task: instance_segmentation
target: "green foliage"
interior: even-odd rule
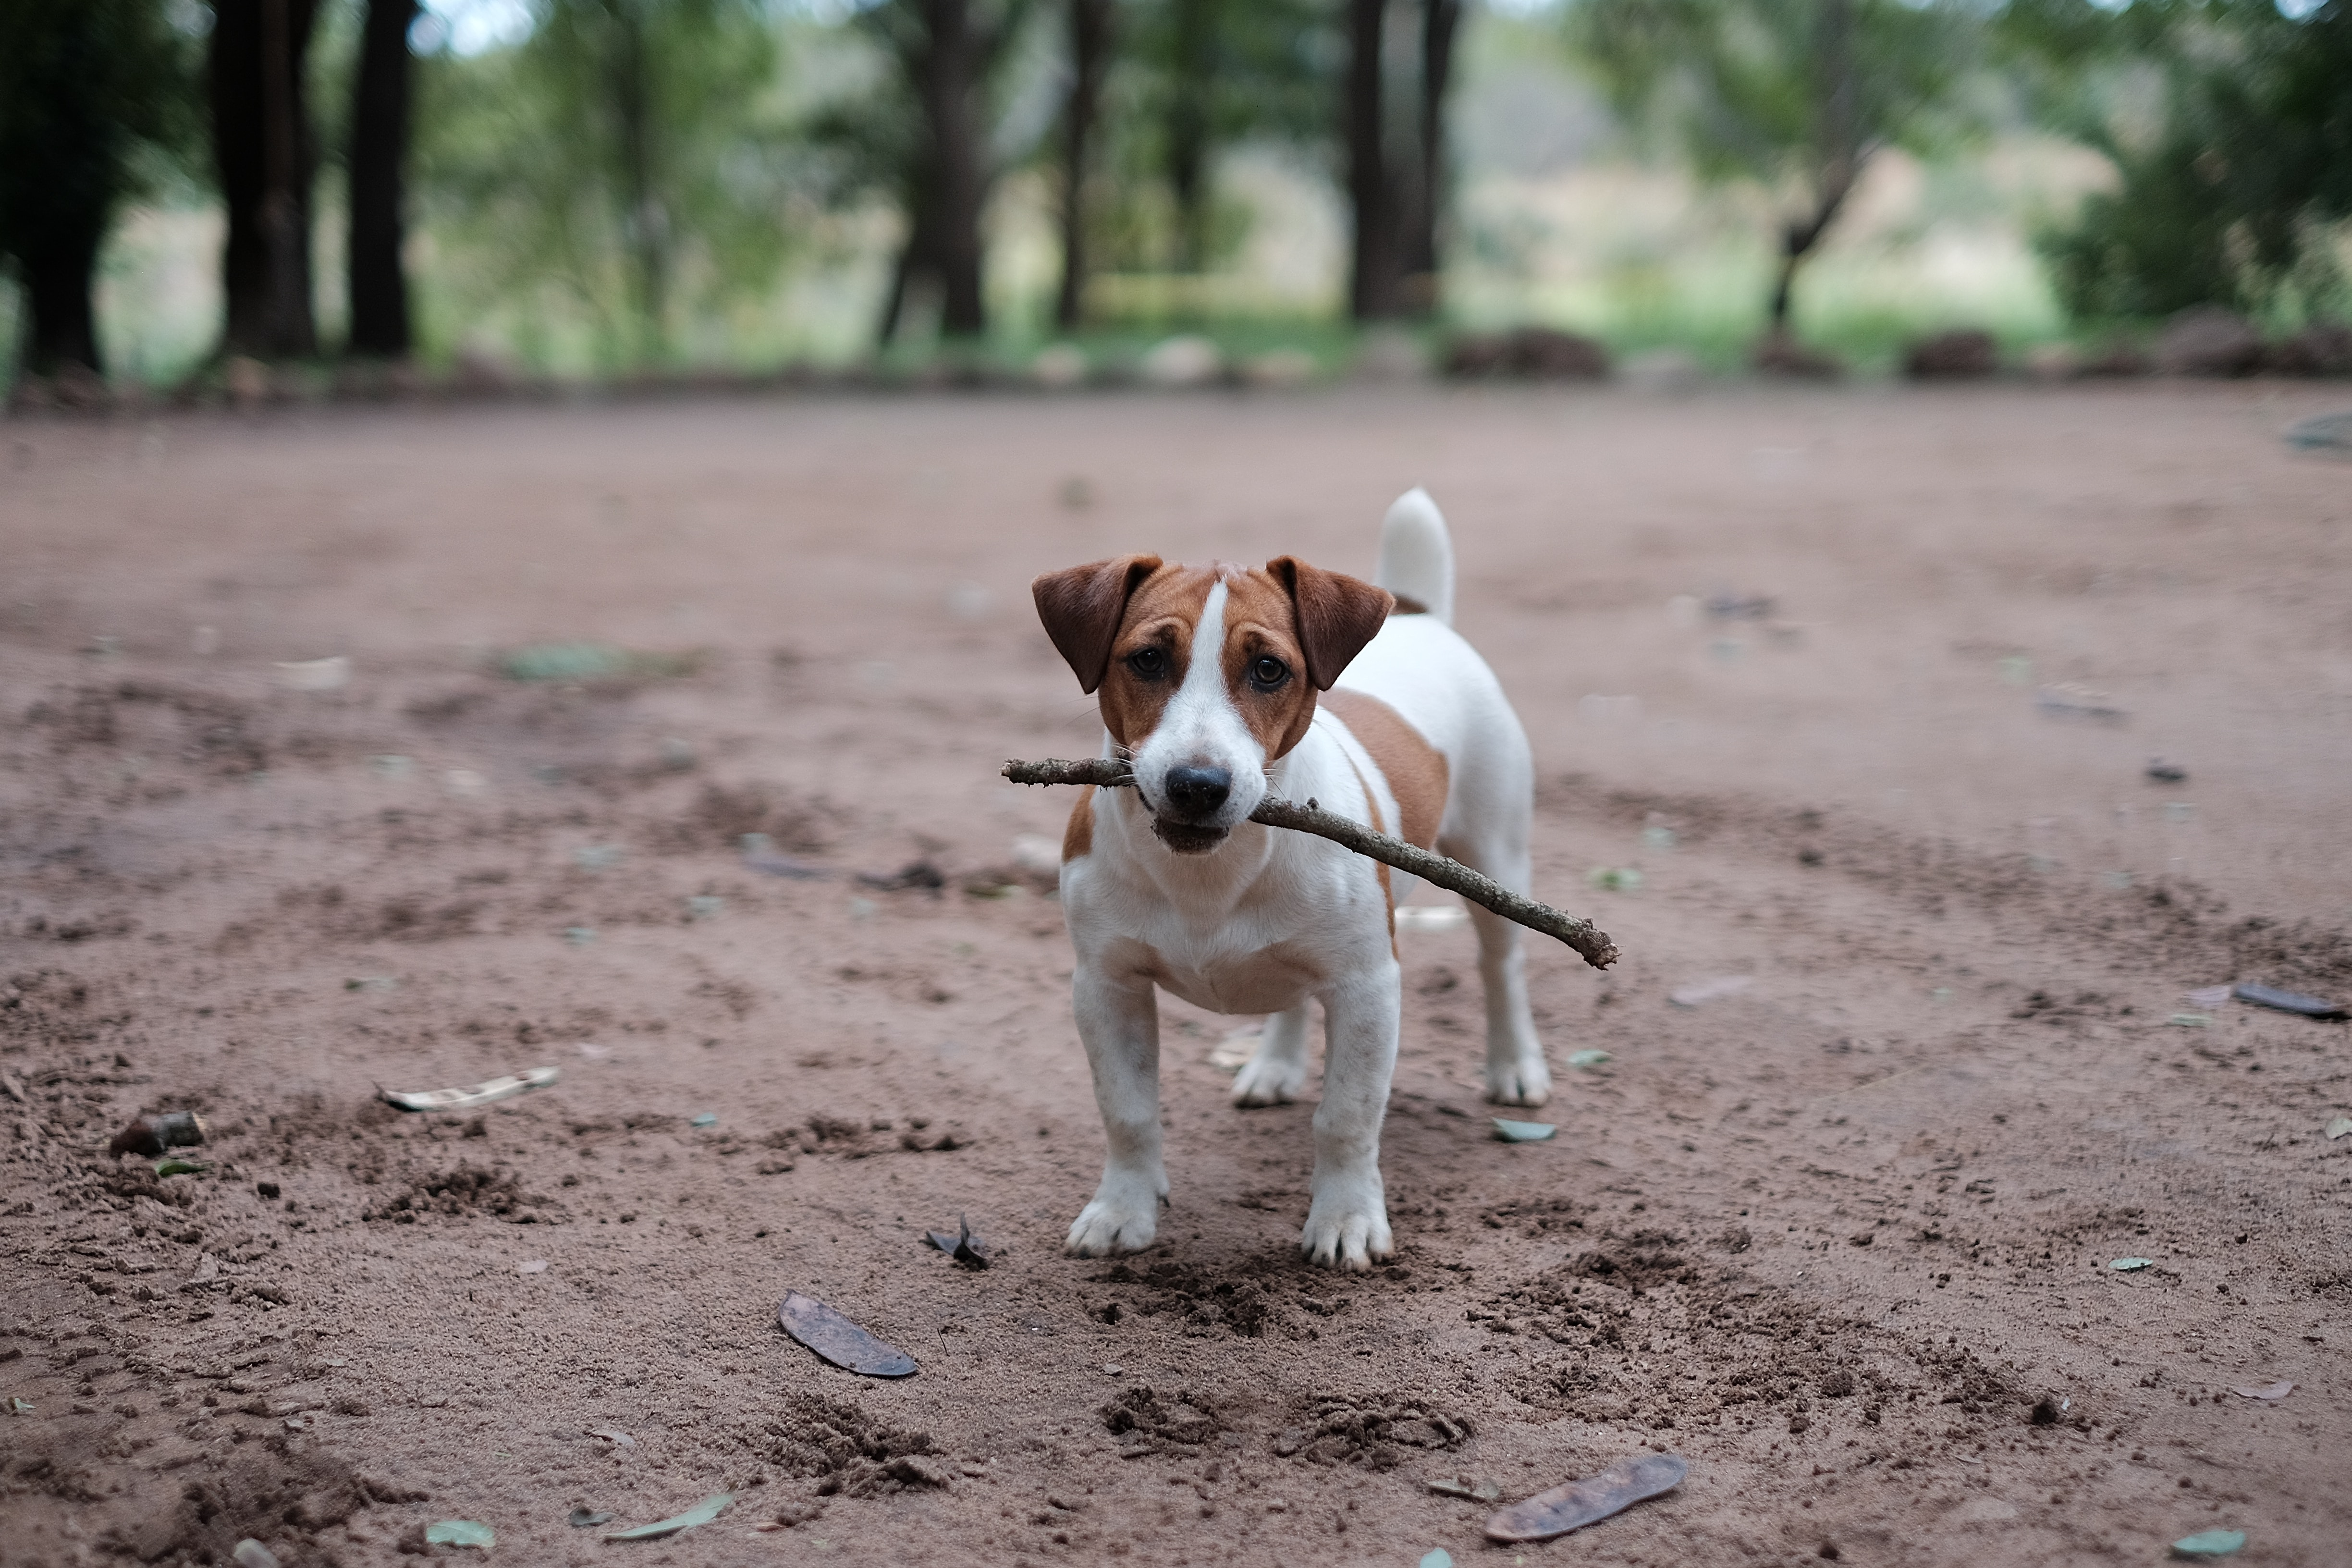
[[[2081,135],[2107,153],[2122,175],[2117,190],[2089,198],[2072,226],[2044,240],[2063,298],[2080,316],[2147,319],[2204,302],[2299,313],[2344,287],[2326,227],[2352,214],[2352,0],[2330,0],[2300,22],[2282,16],[2270,0],[2220,0],[2204,5],[2150,0],[2104,24],[2057,0],[2041,0],[2014,19],[2026,47],[2090,85],[2080,96]],[[2160,115],[2154,133],[2133,136],[2126,92],[2134,66],[2160,80]]]
[[[520,45],[468,59],[442,55],[422,62],[415,167],[423,213],[457,252],[441,275],[468,315],[507,310],[527,321],[567,319],[586,333],[590,359],[603,366],[660,362],[677,353],[685,327],[771,285],[786,253],[797,178],[789,127],[774,98],[778,47],[758,0],[539,0],[532,32]],[[534,357],[564,357],[543,330]]]
[[[1807,178],[1843,143],[1865,153],[1891,144],[1928,152],[1963,129],[1954,91],[1973,65],[1974,9],[1967,5],[1916,0],[1574,0],[1566,12],[1571,38],[1628,122],[1671,142],[1707,179],[1753,181],[1771,188]],[[1841,71],[1822,46],[1835,7],[1847,14],[1846,68]]]

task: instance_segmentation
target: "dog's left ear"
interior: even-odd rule
[[[1287,590],[1293,603],[1299,640],[1310,683],[1318,690],[1328,690],[1356,655],[1376,636],[1395,605],[1394,596],[1386,590],[1347,575],[1323,570],[1286,555],[1269,562],[1265,569]]]

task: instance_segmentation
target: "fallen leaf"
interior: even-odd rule
[[[242,1568],[280,1568],[280,1559],[263,1543],[251,1537],[236,1542],[232,1552],[233,1561]]]
[[[2293,1381],[2282,1380],[2260,1388],[2237,1386],[2231,1391],[2240,1396],[2251,1399],[2272,1402],[2283,1400],[2292,1393],[2296,1385]]]
[[[2217,1529],[2196,1533],[2173,1542],[2170,1548],[2174,1555],[2188,1558],[2221,1557],[2234,1554],[2244,1546],[2247,1537],[2244,1531]]]
[[[160,1178],[184,1174],[204,1173],[210,1169],[210,1165],[176,1157],[167,1157],[154,1162],[154,1173]]]
[[[1436,1548],[1425,1553],[1420,1561],[1419,1568],[1454,1568],[1454,1560],[1449,1552],[1443,1548]]]
[[[991,1261],[984,1241],[970,1230],[968,1220],[960,1216],[959,1233],[925,1232],[926,1241],[936,1249],[950,1254],[959,1265],[975,1271],[985,1269]]]
[[[1511,1142],[1532,1142],[1547,1141],[1556,1136],[1556,1125],[1495,1118],[1491,1120],[1496,1137],[1502,1141]]]
[[[2339,1116],[2328,1122],[2324,1130],[2324,1136],[2331,1142],[2352,1134],[2352,1116]]]
[[[2153,1260],[2143,1258],[2122,1258],[2112,1260],[2107,1266],[2110,1270],[2127,1272],[2142,1270],[2153,1267]]]
[[[1490,1481],[1475,1481],[1466,1476],[1433,1480],[1428,1483],[1428,1489],[1434,1493],[1477,1501],[1492,1501],[1500,1496],[1500,1487]]]
[[[424,1536],[427,1543],[474,1547],[488,1549],[495,1544],[495,1534],[491,1528],[478,1521],[463,1520],[448,1520],[436,1522],[426,1527]]]
[[[7,1402],[6,1409],[8,1414],[14,1415],[25,1415],[34,1414],[36,1407],[34,1404],[20,1397],[11,1396]]]
[[[2352,1012],[2344,1005],[2310,995],[2252,983],[2240,983],[2232,987],[2232,994],[2238,1000],[2272,1009],[2325,1020],[2341,1020]]]
[[[894,1378],[912,1375],[918,1369],[918,1363],[908,1353],[882,1341],[824,1303],[796,1291],[789,1291],[778,1310],[779,1323],[793,1338],[832,1363],[862,1375]]]
[[[710,1496],[692,1509],[665,1520],[623,1531],[606,1533],[603,1539],[608,1542],[657,1539],[714,1521],[731,1501],[731,1493]]]
[[[521,1074],[504,1077],[467,1087],[423,1091],[394,1091],[378,1089],[378,1099],[399,1109],[411,1111],[429,1111],[467,1109],[497,1101],[554,1083],[560,1078],[560,1070],[552,1066],[532,1068]]]
[[[698,1128],[704,1128],[715,1126],[719,1119],[715,1112],[706,1111],[696,1115],[690,1119],[690,1125]]]
[[[1571,1053],[1567,1058],[1568,1066],[1586,1070],[1613,1061],[1612,1054],[1605,1050],[1587,1048]]]
[[[1688,1466],[1683,1458],[1670,1454],[1647,1454],[1618,1462],[1594,1477],[1563,1484],[1495,1513],[1486,1525],[1488,1539],[1503,1542],[1546,1541],[1609,1517],[1639,1501],[1672,1489],[1685,1479]]]
[[[576,1508],[569,1514],[567,1522],[572,1528],[580,1529],[590,1528],[609,1522],[614,1516],[610,1511],[597,1511],[583,1508]]]
[[[617,1429],[608,1428],[590,1429],[588,1436],[604,1438],[622,1448],[634,1448],[636,1445],[633,1436]]]
[[[549,1266],[547,1260],[528,1260],[517,1264],[518,1272],[526,1275],[533,1275],[545,1272]]]

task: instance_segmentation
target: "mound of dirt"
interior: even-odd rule
[[[1280,1457],[1297,1457],[1320,1465],[1353,1464],[1375,1470],[1389,1470],[1405,1459],[1407,1450],[1453,1451],[1476,1435],[1468,1419],[1441,1410],[1427,1401],[1413,1396],[1368,1403],[1330,1395],[1313,1402],[1306,1420],[1281,1432],[1274,1441],[1274,1452]]]
[[[1188,1390],[1166,1396],[1148,1385],[1131,1385],[1098,1411],[1107,1430],[1123,1438],[1122,1457],[1132,1458],[1174,1447],[1197,1448],[1226,1429],[1209,1400]]]
[[[950,1484],[948,1470],[934,1456],[934,1441],[929,1432],[892,1427],[855,1406],[814,1394],[802,1394],[788,1399],[786,1414],[762,1426],[760,1438],[766,1459],[790,1476],[816,1479],[818,1496],[875,1497],[913,1489],[946,1489]]]

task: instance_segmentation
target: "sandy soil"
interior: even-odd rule
[[[2321,1131],[2352,1106],[2346,1027],[2230,1005],[2192,1026],[2184,991],[2239,978],[2352,994],[2352,469],[2289,453],[2277,432],[2342,394],[2252,385],[2039,391],[1352,392],[1287,399],[889,400],[358,412],[0,427],[0,1561],[220,1563],[248,1534],[289,1563],[388,1563],[432,1520],[488,1522],[504,1562],[1413,1564],[1434,1547],[1479,1562],[1484,1506],[1428,1489],[1462,1475],[1516,1497],[1653,1447],[1690,1458],[1679,1491],[1514,1561],[1670,1564],[2149,1563],[2195,1530],[2244,1529],[2246,1563],[2341,1563],[2352,1551],[2352,1142]],[[1299,1265],[1312,1104],[1236,1112],[1211,1053],[1238,1022],[1166,1006],[1171,1211],[1156,1250],[1116,1267],[1059,1254],[1101,1152],[1051,893],[1013,868],[1016,836],[1055,833],[1067,799],[998,781],[1002,758],[1089,751],[1094,722],[1025,605],[1033,573],[1131,548],[1368,569],[1385,502],[1419,481],[1447,507],[1463,563],[1461,624],[1504,675],[1539,753],[1538,895],[1600,918],[1629,956],[1605,977],[1553,946],[1533,960],[1538,1016],[1562,1081],[1549,1144],[1495,1142],[1475,1086],[1480,1032],[1466,931],[1406,935],[1406,1036],[1384,1154],[1401,1257],[1364,1279]],[[886,1384],[822,1366],[774,1325],[788,1288],[817,1295],[914,1353],[920,1373]],[[699,659],[573,685],[499,677],[501,650],[572,637]],[[210,1118],[209,1173],[164,1178],[103,1146],[132,1112],[185,1108]],[[561,1082],[476,1116],[404,1117],[370,1100],[551,1064]],[[729,1490],[719,1521],[663,1542],[606,1546],[570,1510],[651,1521]],[[997,1252],[975,1273],[919,1244],[963,1215]],[[346,688],[285,690],[272,663],[348,656]],[[824,874],[764,877],[736,857],[747,831]],[[943,889],[858,885],[925,859]],[[1713,596],[1770,597],[1769,615],[1710,617]]]

